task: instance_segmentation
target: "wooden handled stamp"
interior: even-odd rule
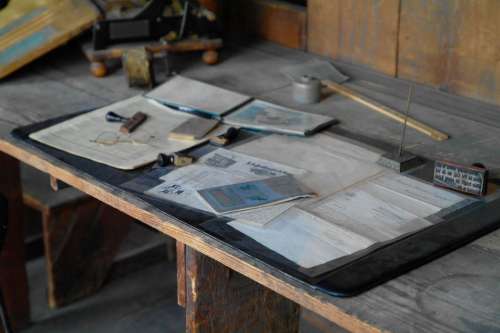
[[[123,124],[120,128],[120,132],[121,132],[125,134],[129,134],[133,132],[135,130],[147,119],[147,115],[141,112],[137,112]]]

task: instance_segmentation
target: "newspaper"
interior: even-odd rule
[[[120,169],[131,170],[154,161],[159,153],[171,153],[187,148],[201,141],[188,142],[168,140],[167,136],[170,131],[185,121],[195,116],[186,113],[175,111],[154,101],[145,98],[141,96],[136,96],[76,117],[69,120],[31,134],[30,138],[57,149]],[[121,123],[114,123],[105,121],[105,115],[109,110],[128,118],[138,111],[147,114],[148,118],[137,130],[130,134],[124,134],[119,131]]]
[[[297,168],[290,167],[286,165],[265,160],[221,148],[205,155],[195,164],[177,169],[160,178],[164,182],[144,193],[149,195],[174,202],[204,211],[211,211],[210,207],[198,195],[196,191],[212,187],[227,185],[285,175],[303,176],[307,171]],[[257,209],[236,214],[242,219],[263,225],[284,211],[282,207],[275,209]]]

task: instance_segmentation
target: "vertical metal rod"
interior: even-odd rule
[[[169,51],[168,53],[167,47],[165,47],[163,60],[165,75],[167,79],[171,76],[172,72],[171,74],[170,58]],[[161,38],[160,42],[162,46],[163,45],[166,46],[170,43],[164,38]]]
[[[407,124],[409,114],[411,106],[411,101],[413,96],[414,90],[414,86],[412,83],[409,88],[406,111],[405,114],[405,119],[402,128],[401,139],[399,149],[399,156],[401,156],[403,152],[403,149],[405,141]]]
[[[189,0],[186,0],[184,7],[184,9],[181,24],[178,39],[181,40],[184,36],[184,35],[186,24],[189,8]]]

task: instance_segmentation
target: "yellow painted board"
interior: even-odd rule
[[[61,45],[88,28],[99,18],[99,12],[88,0],[11,0],[7,6],[0,11],[0,79],[6,76],[30,62]]]

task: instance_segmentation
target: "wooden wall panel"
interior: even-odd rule
[[[500,44],[499,40],[500,30],[500,0],[420,0],[418,1],[402,1],[399,43],[399,56],[398,75],[402,78],[413,80],[426,84],[430,84],[449,92],[500,104]]]
[[[272,41],[287,47],[306,50],[306,42],[307,16],[305,7],[278,0],[231,0],[225,2],[224,19],[226,34],[239,39],[243,36],[254,36],[266,40]]]
[[[389,75],[396,75],[400,0],[308,0],[308,51],[331,57],[337,60],[361,64]]]

